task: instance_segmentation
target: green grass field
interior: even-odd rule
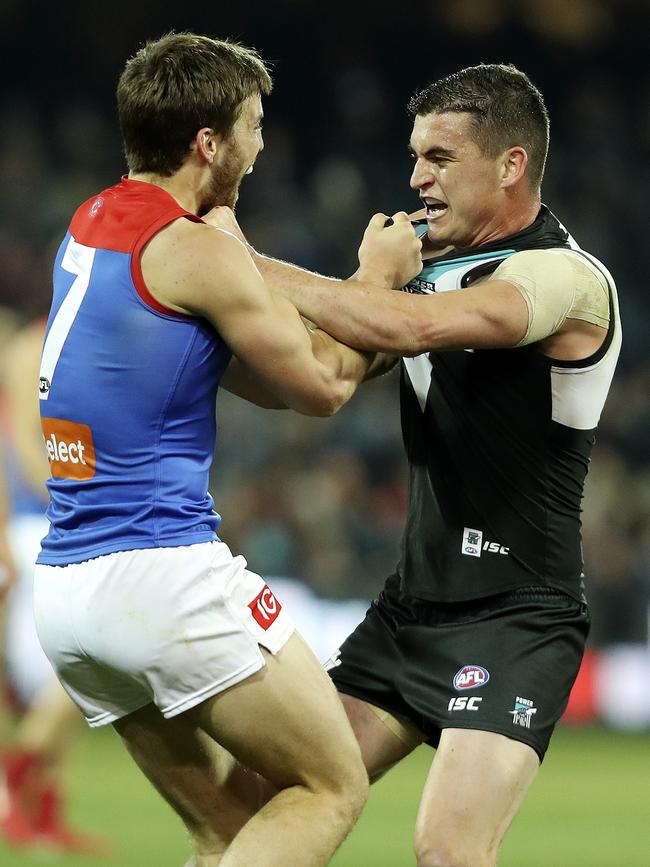
[[[650,735],[620,735],[600,729],[565,729],[558,730],[548,757],[522,811],[507,836],[499,863],[500,867],[650,867]],[[181,867],[189,853],[184,831],[176,818],[131,763],[112,731],[87,732],[76,749],[71,784],[71,818],[76,825],[112,836],[117,846],[114,856],[101,860],[77,857],[61,857],[43,852],[22,853],[0,846],[0,867],[86,867],[92,863],[125,867]],[[363,818],[332,862],[333,867],[406,867],[415,863],[411,850],[411,831],[418,798],[433,752],[423,747],[374,787]]]

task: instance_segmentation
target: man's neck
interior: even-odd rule
[[[148,172],[137,173],[129,172],[129,179],[152,184],[164,190],[175,199],[182,208],[190,213],[197,214],[200,200],[198,184],[190,167],[184,166],[170,177]]]

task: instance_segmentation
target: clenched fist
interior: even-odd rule
[[[389,218],[384,214],[378,213],[372,217],[365,232],[358,254],[360,267],[356,275],[357,279],[378,285],[388,289],[397,289],[404,286],[422,270],[421,243],[409,218],[405,212],[398,212],[392,216],[392,225],[386,225]]]

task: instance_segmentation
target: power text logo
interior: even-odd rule
[[[52,477],[85,480],[93,478],[95,474],[96,460],[92,431],[87,425],[54,418],[42,418],[41,421]]]
[[[512,719],[513,725],[517,725],[526,728],[530,729],[533,715],[537,713],[537,709],[534,705],[532,700],[517,696],[514,709],[508,712],[512,715]]]

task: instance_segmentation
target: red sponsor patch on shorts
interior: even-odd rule
[[[283,607],[274,595],[269,586],[265,584],[262,590],[248,606],[251,610],[253,617],[261,628],[266,630],[271,626],[278,616]]]

